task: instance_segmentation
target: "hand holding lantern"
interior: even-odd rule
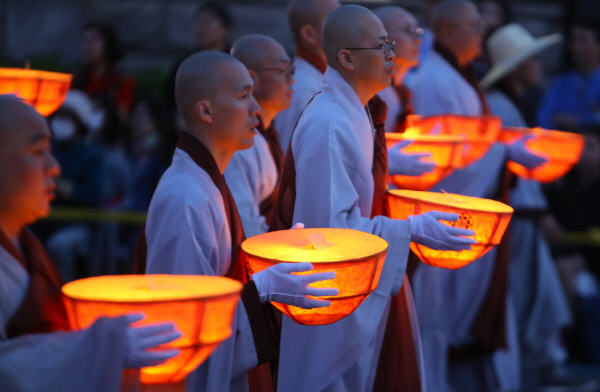
[[[411,144],[412,140],[404,140],[388,148],[388,159],[389,175],[396,175],[420,176],[426,173],[432,172],[436,166],[434,162],[426,162],[420,159],[431,157],[431,153],[403,153],[401,150]]]
[[[307,285],[318,281],[334,279],[337,273],[333,272],[325,272],[306,275],[293,275],[292,272],[305,272],[313,269],[312,263],[280,263],[252,275],[252,279],[255,283],[262,303],[273,301],[308,309],[319,307],[325,307],[330,305],[330,301],[308,298],[307,295],[315,297],[322,296],[334,296],[338,294],[338,289],[332,288],[312,288]]]
[[[526,141],[536,136],[531,134],[523,137],[519,140],[511,144],[507,145],[508,151],[508,159],[525,167],[528,169],[532,169],[536,168],[540,166],[548,161],[545,157],[533,153],[529,151],[526,147]]]
[[[181,333],[175,330],[174,324],[170,323],[161,323],[157,324],[135,327],[129,325],[126,330],[126,342],[127,346],[124,361],[124,368],[134,368],[136,369],[149,366],[153,366],[165,363],[169,359],[179,355],[179,350],[175,349],[155,351],[148,351],[148,350],[175,340],[181,337]],[[141,320],[145,317],[141,314],[135,313],[124,316],[127,323],[131,324]]]
[[[441,220],[456,222],[459,218],[458,214],[435,211],[430,211],[424,214],[407,216],[411,226],[411,241],[428,247],[435,250],[447,250],[458,251],[471,249],[471,245],[476,243],[475,239],[462,237],[465,236],[471,236],[476,233],[472,230],[450,226],[438,221]]]

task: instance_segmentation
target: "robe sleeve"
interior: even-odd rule
[[[118,391],[120,387],[125,349],[125,328],[127,324],[123,317],[117,318],[101,318],[87,329],[73,332],[58,332],[26,335],[13,339],[0,342],[0,383],[3,391],[19,392],[32,391],[58,392],[67,390],[74,392],[95,392]]]
[[[254,148],[249,149],[236,152],[230,161],[224,173],[228,187],[234,197],[246,236],[249,237],[267,232],[268,228],[265,217],[261,215],[259,210],[262,192],[261,185],[261,169],[258,164],[258,159],[261,157],[256,157],[257,152]]]

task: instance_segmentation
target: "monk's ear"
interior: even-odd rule
[[[354,70],[355,65],[354,64],[354,60],[352,56],[351,55],[351,51],[346,49],[341,49],[338,53],[337,59],[343,69],[344,68],[350,70]]]
[[[314,46],[320,44],[316,41],[320,40],[320,38],[318,32],[313,25],[303,25],[300,29],[300,35],[303,40],[307,42],[310,46]]]
[[[195,113],[198,118],[203,121],[207,123],[212,123],[213,119],[213,115],[210,104],[208,101],[198,101],[195,106]]]
[[[256,71],[252,70],[248,70],[250,75],[253,80],[256,86],[257,79],[257,75]]]

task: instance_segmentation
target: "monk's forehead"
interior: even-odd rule
[[[5,147],[17,144],[27,143],[36,137],[49,137],[50,133],[48,127],[46,119],[34,110],[34,108],[16,99],[0,97],[0,145]]]
[[[226,92],[235,93],[245,89],[249,86],[253,87],[253,80],[245,66],[239,62],[226,62],[221,65],[216,72],[218,80],[216,92],[217,94]]]

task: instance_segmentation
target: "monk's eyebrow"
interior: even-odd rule
[[[29,144],[35,144],[35,143],[48,140],[50,137],[49,135],[43,132],[38,132],[31,136],[29,140]]]

